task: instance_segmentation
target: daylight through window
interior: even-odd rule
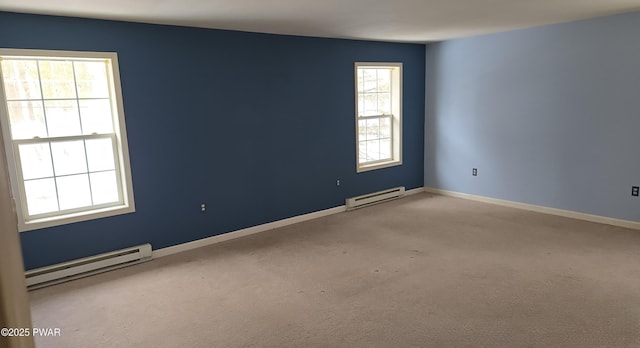
[[[0,111],[14,195],[17,199],[21,230],[26,230],[134,211],[126,138],[117,67],[117,56],[113,53],[97,53],[17,50],[0,50],[0,71],[2,78],[2,107]]]
[[[401,164],[401,87],[402,65],[398,63],[356,63],[356,95],[357,105],[356,109],[357,135],[357,171],[363,171]]]

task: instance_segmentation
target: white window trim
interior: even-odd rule
[[[402,115],[403,111],[402,106],[403,93],[402,92],[403,64],[398,62],[355,62],[354,67],[355,107],[355,125],[356,159],[356,172],[358,173],[385,168],[402,165]],[[360,147],[358,122],[359,118],[358,101],[358,68],[366,68],[369,67],[386,67],[395,68],[392,72],[392,100],[398,100],[397,104],[392,102],[392,127],[392,159],[380,162],[365,164],[359,162]]]
[[[120,166],[120,181],[123,185],[123,204],[104,208],[98,208],[87,211],[75,212],[49,217],[27,220],[26,203],[21,197],[20,183],[13,140],[12,140],[7,107],[5,99],[4,84],[0,79],[0,124],[5,144],[5,150],[13,198],[16,203],[15,208],[18,220],[18,230],[22,232],[112,216],[135,212],[135,207],[129,155],[121,85],[117,53],[113,52],[95,52],[48,50],[14,49],[0,49],[0,56],[55,58],[68,57],[75,59],[109,59],[111,66],[108,72],[113,85],[110,92],[114,97],[112,103],[118,113],[118,117],[114,119],[114,132],[118,140],[114,146],[118,146],[117,156]]]

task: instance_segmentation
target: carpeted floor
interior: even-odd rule
[[[640,347],[640,231],[632,230],[425,193],[351,212],[342,213],[163,258],[143,264],[30,292],[35,327],[61,328],[61,337],[36,337],[38,347],[608,347]]]

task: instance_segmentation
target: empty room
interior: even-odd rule
[[[0,347],[640,347],[640,0],[476,1],[229,1],[94,1],[0,0]]]

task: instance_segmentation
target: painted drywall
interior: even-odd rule
[[[426,54],[425,186],[430,187],[640,222],[640,199],[631,196],[631,185],[640,185],[640,135],[640,13],[632,13],[463,39],[427,45]],[[472,168],[478,168],[478,177],[472,176]]]
[[[21,261],[23,260],[17,226],[17,220],[14,209],[10,186],[8,167],[4,157],[0,155],[0,328],[28,328],[32,326],[29,300],[26,289],[26,280],[24,276],[24,269]],[[11,348],[30,348],[35,347],[33,337],[0,335],[0,340],[2,347]],[[0,131],[0,154],[4,152],[4,138]]]
[[[0,47],[118,52],[136,206],[136,213],[21,233],[26,268],[30,269],[148,242],[155,248],[162,248],[344,204],[344,198],[401,185],[410,189],[422,186],[424,162],[424,45],[340,40],[260,34],[61,17],[0,13]],[[403,136],[403,165],[359,174],[355,170],[354,65],[356,61],[387,61],[404,63]],[[207,212],[200,212],[201,201],[207,203]]]

